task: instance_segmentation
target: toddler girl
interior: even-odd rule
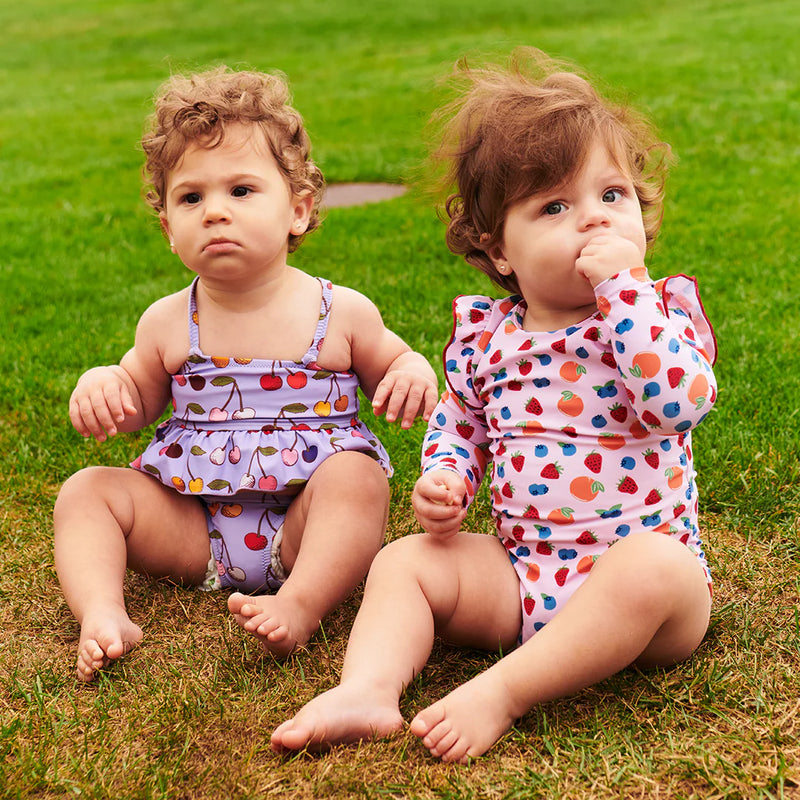
[[[70,400],[70,419],[80,434],[98,439],[151,425],[170,404],[173,416],[157,428],[154,440],[129,468],[89,467],[66,480],[54,511],[56,568],[67,602],[82,627],[77,658],[77,677],[86,681],[141,640],[143,631],[127,616],[123,594],[125,568],[207,589],[236,588],[227,604],[239,623],[279,658],[307,641],[323,618],[353,591],[381,546],[387,517],[389,460],[381,444],[358,418],[359,385],[377,411],[409,428],[418,413],[428,420],[437,396],[436,378],[428,362],[383,325],[379,312],[364,296],[288,266],[286,257],[317,224],[323,177],[310,158],[310,145],[299,114],[287,104],[288,88],[278,76],[222,69],[168,81],[158,99],[152,125],[143,138],[149,196],[173,251],[196,276],[190,287],[155,302],[140,318],[133,347],[117,365],[93,368],[81,376]]]
[[[710,614],[710,578],[697,529],[697,496],[690,433],[714,405],[714,339],[692,279],[680,275],[653,282],[643,262],[660,224],[665,160],[648,125],[631,111],[602,99],[584,78],[558,68],[534,52],[517,56],[512,69],[465,70],[469,86],[447,126],[444,149],[457,190],[447,200],[448,245],[512,295],[498,300],[482,296],[458,297],[454,303],[452,336],[444,355],[447,388],[430,421],[412,505],[425,532],[393,542],[374,561],[350,639],[339,686],[314,700],[272,734],[273,748],[286,750],[391,733],[403,727],[398,702],[402,690],[424,668],[436,633],[454,644],[502,651],[503,657],[482,673],[416,715],[409,728],[437,758],[461,762],[485,752],[518,719],[537,704],[579,690],[631,665],[669,665],[688,657],[703,639]],[[460,532],[461,524],[485,474],[488,479],[497,537]]]

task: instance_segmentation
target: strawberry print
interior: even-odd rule
[[[656,489],[652,489],[647,495],[644,501],[646,505],[653,505],[661,502],[662,496],[660,492]]]
[[[651,468],[656,469],[659,467],[660,459],[658,453],[651,449],[647,449],[643,454],[643,457],[645,461]]]
[[[543,408],[540,402],[535,398],[531,397],[525,406],[525,411],[530,414],[539,415],[543,413]]]
[[[558,479],[563,469],[555,463],[549,463],[540,471],[540,476],[547,479]]]
[[[530,595],[531,594],[527,592],[523,600],[523,605],[524,613],[529,616],[533,613],[535,606],[535,599]]]
[[[596,474],[601,472],[603,460],[601,454],[593,450],[584,458],[584,464],[588,470]]]
[[[616,403],[609,408],[609,414],[614,420],[620,423],[624,423],[628,416],[628,407],[623,405],[620,403]]]
[[[691,430],[702,421],[717,396],[712,367],[716,344],[692,280],[679,275],[653,284],[642,269],[635,275],[625,270],[603,283],[597,295],[598,313],[563,330],[531,334],[523,329],[524,303],[515,298],[460,297],[454,302],[455,329],[444,356],[447,390],[432,417],[423,447],[423,470],[454,469],[463,477],[471,503],[487,471],[492,477],[490,500],[497,530],[518,575],[523,616],[522,642],[546,624],[587,576],[596,560],[618,539],[636,532],[656,532],[681,538],[706,568],[697,522],[697,492],[692,463]],[[471,322],[471,307],[481,310],[482,320]]]
[[[667,378],[670,388],[674,389],[683,385],[685,374],[686,374],[684,369],[680,367],[672,367],[667,370]]]
[[[469,319],[471,323],[476,324],[481,322],[484,318],[483,312],[477,309],[473,308],[469,310]]]
[[[464,439],[469,439],[473,436],[474,432],[474,427],[466,421],[462,419],[462,421],[456,423],[456,429],[459,435]]]

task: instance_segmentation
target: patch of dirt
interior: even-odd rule
[[[343,183],[328,185],[321,206],[328,208],[335,208],[353,206],[384,201],[403,195],[407,191],[405,186],[386,183]]]

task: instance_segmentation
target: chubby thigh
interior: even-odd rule
[[[68,478],[61,489],[54,510],[56,557],[60,572],[80,574],[85,566],[94,564],[89,574],[129,567],[137,572],[190,585],[197,585],[202,581],[208,566],[210,546],[205,508],[197,498],[181,495],[153,477],[126,467],[95,466],[86,468]]]
[[[519,580],[504,547],[495,535],[462,532],[448,538],[422,534],[405,537],[384,548],[395,569],[407,569],[417,574],[417,578],[433,613],[436,632],[443,639],[453,644],[495,651],[507,651],[515,646],[520,632],[521,616]]]

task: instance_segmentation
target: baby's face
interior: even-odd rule
[[[539,309],[544,329],[554,330],[581,320],[595,308],[594,288],[576,268],[576,263],[586,245],[601,234],[619,237],[633,244],[644,260],[646,239],[639,201],[631,178],[618,164],[604,145],[597,143],[591,149],[581,170],[556,188],[535,194],[513,205],[506,216],[502,243],[488,252],[496,266],[513,272],[529,307]]]
[[[285,266],[289,233],[302,234],[308,225],[311,201],[294,195],[285,176],[279,168],[261,129],[253,124],[236,124],[228,127],[223,142],[213,149],[192,141],[167,178],[162,224],[175,250],[189,269],[206,278],[233,279]]]

